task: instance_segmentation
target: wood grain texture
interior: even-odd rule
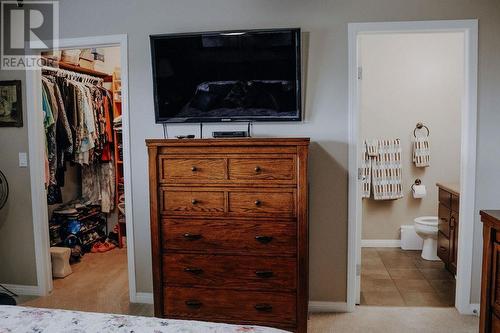
[[[451,208],[451,194],[447,191],[442,188],[439,188],[438,194],[439,202],[443,205],[448,208]]]
[[[194,213],[199,214],[220,214],[225,213],[224,192],[220,191],[188,191],[190,190],[177,191],[167,190],[161,190],[160,194],[161,200],[161,210],[163,214],[190,214]]]
[[[495,325],[498,325],[498,318],[495,318],[494,311],[492,305],[494,298],[494,294],[498,284],[500,283],[496,278],[500,274],[497,272],[498,266],[496,258],[498,252],[496,238],[500,231],[500,211],[480,211],[481,219],[483,223],[483,259],[482,264],[481,287],[480,313],[479,332],[484,333],[494,332],[496,328]]]
[[[286,180],[295,181],[296,174],[295,169],[295,160],[293,156],[289,158],[232,158],[228,159],[229,180],[230,179],[234,181],[241,180],[261,181],[278,180]]]
[[[254,321],[286,324],[291,326],[296,324],[296,314],[295,293],[261,292],[249,291],[245,292],[230,290],[195,288],[169,287],[167,286],[164,291],[165,303],[164,312],[168,314],[186,319],[219,320],[235,320]]]
[[[197,182],[218,181],[227,179],[227,160],[223,158],[200,158],[166,157],[159,157],[160,170],[161,174],[160,182],[163,182],[173,184],[180,182],[186,182],[193,183]]]
[[[295,216],[296,197],[294,191],[270,192],[256,192],[258,191],[241,192],[229,191],[229,213],[245,215],[250,215],[263,214],[268,215]]]
[[[448,189],[438,184],[439,190],[438,221],[438,227],[439,231],[438,236],[438,255],[443,261],[446,267],[452,274],[456,274],[457,268],[458,239],[459,223],[458,213],[459,211],[459,203],[460,197],[449,192]]]
[[[450,209],[442,204],[440,203],[439,202],[438,211],[438,228],[446,237],[450,237]]]
[[[176,254],[170,253],[163,256],[163,272],[164,282],[168,285],[221,288],[249,290],[292,291],[296,290],[296,276],[297,270],[295,258],[261,257],[250,256],[222,255]]]
[[[150,214],[151,236],[152,265],[153,275],[153,289],[155,309],[155,316],[162,316],[163,299],[162,294],[162,271],[161,248],[161,235],[159,232],[159,223],[158,196],[158,174],[156,166],[157,164],[157,147],[153,146],[148,147],[149,169],[149,179],[150,201]]]
[[[159,296],[162,301],[155,305],[155,315],[169,318],[194,319],[271,326],[301,333],[307,332],[308,276],[308,195],[307,168],[309,139],[244,139],[160,140],[147,140],[148,149],[155,148],[155,158],[150,158],[150,174],[154,173],[156,178],[150,184],[152,211],[152,239],[154,239],[153,264],[155,301]]]
[[[297,240],[295,223],[269,221],[239,221],[227,219],[223,220],[177,219],[165,219],[162,221],[163,245],[164,251],[184,251],[223,254],[262,255],[285,256],[294,256],[297,250],[296,246]],[[202,236],[196,240],[190,240],[184,236],[188,234]],[[262,236],[272,238],[267,242],[261,242],[257,238]]]

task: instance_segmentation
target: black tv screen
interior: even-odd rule
[[[151,44],[156,122],[210,122],[233,121],[301,121],[300,29],[274,29],[272,30],[253,30],[197,33],[150,36]]]

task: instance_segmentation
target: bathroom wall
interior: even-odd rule
[[[399,34],[365,35],[360,37],[360,58],[363,70],[361,85],[361,128],[362,138],[401,138],[403,153],[403,184],[404,198],[397,200],[379,201],[363,199],[363,218],[362,239],[392,240],[400,238],[400,225],[413,223],[414,217],[428,215],[437,215],[437,189],[435,185],[437,181],[459,183],[460,171],[460,122],[464,81],[464,36],[460,33],[423,33],[419,34]],[[412,160],[412,145],[413,131],[417,122],[423,122],[430,130],[431,163],[428,168],[416,168]],[[427,189],[427,196],[422,199],[414,199],[411,194],[411,186],[416,178],[420,178]]]

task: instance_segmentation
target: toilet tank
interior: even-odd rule
[[[401,228],[401,249],[406,250],[422,250],[423,244],[423,239],[416,234],[415,230],[414,225],[402,225]]]

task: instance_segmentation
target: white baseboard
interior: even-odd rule
[[[40,290],[39,290],[38,286],[26,285],[5,284],[2,283],[3,286],[14,293],[20,295],[41,296]],[[0,288],[0,293],[2,290],[2,288]]]
[[[347,309],[347,303],[345,302],[335,302],[313,301],[309,301],[309,303],[308,308],[309,312],[348,312]]]
[[[134,299],[136,304],[137,303],[152,304],[154,303],[153,293],[149,293],[137,292]]]
[[[386,240],[382,239],[367,239],[365,240],[361,240],[361,247],[392,247],[396,248],[401,246],[401,240],[394,240],[390,239]]]

